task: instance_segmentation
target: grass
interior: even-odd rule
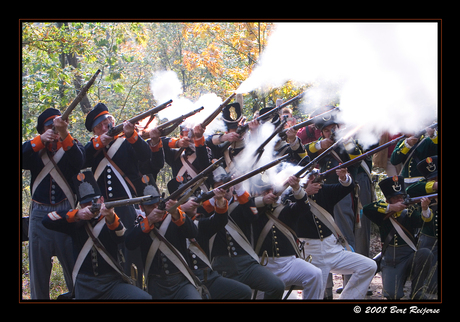
[[[57,257],[53,257],[52,260],[53,265],[51,274],[50,279],[50,299],[54,300],[61,294],[68,292],[64,277],[62,268]],[[24,300],[31,299],[30,288],[29,265],[28,246],[29,242],[22,242],[22,255],[21,267],[22,277],[22,299]]]

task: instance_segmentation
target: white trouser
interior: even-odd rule
[[[286,287],[290,287],[291,285],[300,286],[303,288],[302,297],[304,299],[323,299],[323,295],[324,289],[322,285],[322,272],[320,269],[300,258],[296,258],[293,254],[293,256],[279,257],[269,257],[266,267],[275,275],[285,283]]]
[[[323,283],[322,295],[325,289],[328,275],[330,272],[343,275],[353,274],[340,295],[340,299],[363,299],[366,293],[377,268],[375,261],[369,258],[359,254],[345,250],[342,245],[338,244],[334,234],[322,240],[318,239],[300,238],[301,241],[305,241],[304,247],[306,256],[312,255],[312,264],[321,269],[323,279]]]

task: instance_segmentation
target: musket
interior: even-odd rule
[[[254,157],[256,157],[256,162],[255,160],[254,165],[257,164],[265,150],[265,146],[283,129],[287,121],[285,117],[278,127],[275,128],[275,129],[271,134],[256,150],[254,154]]]
[[[283,108],[302,98],[305,94],[305,92],[302,93],[294,97],[265,113],[259,116],[255,119],[259,122],[265,122],[269,120],[271,118]],[[249,126],[246,122],[246,124],[239,126],[238,127],[236,133],[240,135],[241,136],[245,134],[249,129]],[[224,151],[230,146],[231,142],[226,141],[222,146],[221,150],[222,152]]]
[[[95,81],[97,77],[101,71],[99,68],[97,71],[80,91],[76,98],[74,99],[61,116],[62,120],[67,120],[70,115],[75,108],[81,101],[85,96],[90,87],[92,86]]]
[[[114,201],[104,202],[105,206],[107,209],[117,207],[122,207],[122,206],[138,204],[142,202],[149,201],[155,198],[151,195],[147,195],[149,196],[144,196],[119,200]],[[92,205],[89,210],[93,213],[97,213],[100,211],[101,205],[100,203],[97,203],[99,197],[94,197]]]
[[[229,104],[236,94],[237,93],[233,93],[211,114],[201,123],[201,126],[204,128],[208,126],[221,112],[225,106]]]
[[[225,106],[227,106],[237,93],[233,93],[212,113],[201,123],[201,128],[206,128],[221,112]],[[175,156],[175,160],[180,156],[185,148],[181,148],[176,152]],[[190,138],[192,135],[191,131],[190,130],[189,134]]]
[[[223,189],[225,190],[254,176],[260,173],[265,171],[270,168],[289,158],[289,154],[284,155],[284,156],[266,164],[266,165],[262,166],[243,175],[228,182],[223,184],[216,189]],[[194,199],[195,202],[200,203],[210,199],[215,196],[215,189],[205,193],[203,193]]]
[[[307,120],[297,124],[284,130],[279,133],[279,135],[282,139],[286,139],[286,133],[287,131],[292,129],[296,131],[297,131],[302,128],[314,123],[321,118],[325,117],[326,115],[334,113],[339,111],[339,107],[335,107],[335,108],[329,110],[325,112],[315,116]]]
[[[407,205],[409,205],[419,203],[421,202],[423,198],[433,199],[438,197],[438,193],[434,193],[436,194],[430,194],[422,196],[412,198],[408,195],[407,194],[402,204]],[[394,214],[396,212],[392,211],[385,215],[384,220],[388,218]]]
[[[305,175],[313,170],[319,162],[322,159],[330,153],[336,146],[342,142],[343,138],[341,138],[335,142],[330,147],[325,150],[315,158],[312,160],[306,165],[296,172],[296,173],[292,175],[298,178],[302,178],[306,176]],[[278,191],[274,192],[275,195],[279,197],[289,186],[289,185],[286,181],[283,185]],[[302,159],[299,163],[299,165],[303,163],[303,160],[307,158],[309,156],[308,155]]]
[[[202,107],[201,107],[190,112],[180,116],[170,121],[164,123],[156,127],[156,128],[160,130],[161,134],[161,136],[166,136],[172,132],[186,119],[194,115],[204,109],[203,105]],[[147,132],[143,132],[141,136],[143,139],[147,139],[149,137],[149,133]]]
[[[339,169],[343,168],[347,168],[353,165],[378,152],[385,149],[394,144],[395,144],[400,140],[406,137],[406,135],[403,135],[390,141],[376,148],[362,154],[353,159],[338,165],[324,172],[314,174],[316,178],[315,177],[314,182],[319,182],[323,180],[323,178]]]
[[[166,198],[160,201],[159,206],[158,204],[158,209],[162,210],[166,210],[166,202],[169,200],[177,200],[185,192],[190,189],[198,183],[207,179],[208,176],[224,161],[224,157],[222,157],[216,161],[201,172],[196,176],[186,183],[180,187]]]
[[[154,108],[140,114],[128,120],[129,123],[135,124],[140,121],[148,117],[150,117],[149,124],[153,119],[155,115],[155,114],[166,108],[171,105],[171,104],[173,100],[170,100]],[[114,127],[110,126],[109,124],[109,129],[106,134],[107,135],[113,137],[114,137],[123,132],[123,123],[122,123]]]

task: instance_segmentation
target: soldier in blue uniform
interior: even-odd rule
[[[118,250],[118,244],[123,243],[126,230],[122,222],[115,212],[113,208],[107,209],[103,202],[103,198],[91,171],[85,171],[75,176],[73,181],[81,208],[56,211],[51,212],[43,218],[43,224],[46,228],[69,235],[72,239],[75,266],[72,274],[74,282],[74,299],[127,299],[150,300],[151,296],[137,287],[128,282],[130,278],[122,273],[122,267],[116,261]],[[98,202],[102,202],[100,212],[91,212],[90,208],[94,198],[98,198]],[[95,245],[89,230],[102,246]],[[72,253],[69,247],[68,252]]]
[[[153,299],[182,299],[197,300],[202,298],[193,276],[189,274],[185,266],[189,264],[186,238],[195,238],[197,234],[197,228],[190,218],[179,208],[174,209],[171,213],[157,208],[160,201],[160,195],[157,187],[151,175],[144,175],[141,180],[136,182],[136,186],[145,195],[153,195],[157,198],[141,204],[141,208],[145,214],[137,219],[135,225],[127,230],[125,244],[128,249],[135,249],[140,247],[144,266],[145,283],[148,291]],[[173,251],[155,234],[154,229],[176,249],[177,254]],[[169,200],[166,204],[166,210],[175,205],[176,200]]]
[[[93,110],[89,112],[86,118],[85,125],[88,131],[92,132],[96,135],[85,145],[86,157],[86,161],[84,167],[91,167],[105,201],[109,201],[130,198],[136,195],[136,191],[133,182],[140,178],[139,166],[139,162],[150,160],[151,151],[148,144],[140,137],[132,124],[126,121],[123,124],[124,137],[113,138],[106,134],[109,128],[109,124],[113,126],[113,118],[110,114],[107,107],[102,103],[98,103]],[[117,214],[122,220],[126,228],[132,228],[137,216],[134,206],[129,206],[117,207],[115,210]],[[140,271],[141,262],[139,250],[128,251],[124,248],[122,249],[125,262],[124,268],[126,273],[130,274],[132,262]]]
[[[42,220],[49,212],[72,209],[75,205],[75,198],[73,190],[69,183],[73,175],[77,174],[82,166],[85,158],[85,152],[82,145],[70,135],[67,129],[68,124],[61,119],[59,110],[52,108],[48,108],[38,117],[37,128],[38,136],[22,144],[22,168],[31,171],[31,188],[32,200],[30,212],[29,241],[30,285],[32,299],[49,299],[49,282],[52,266],[51,257],[57,255],[63,269],[64,275],[68,289],[72,291],[71,272],[73,265],[73,259],[68,250],[71,245],[71,240],[69,236],[46,229],[42,224]]]
[[[209,232],[207,238],[201,238],[199,243],[204,244],[209,242],[209,257],[211,261],[213,269],[223,276],[247,285],[253,289],[263,291],[264,293],[264,299],[281,299],[285,288],[284,282],[259,263],[260,259],[253,249],[251,242],[253,238],[252,233],[252,224],[258,217],[258,212],[253,199],[245,189],[239,184],[229,189],[225,196],[229,202],[228,219],[227,224],[210,237]],[[215,205],[210,202],[202,204],[208,213],[213,213]],[[223,181],[217,181],[213,187],[217,187],[223,184]]]

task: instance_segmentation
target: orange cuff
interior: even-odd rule
[[[179,208],[177,208],[177,209],[179,213],[180,217],[178,220],[174,220],[172,217],[172,222],[176,224],[178,226],[180,226],[184,224],[185,222],[185,218],[186,220],[185,216],[186,216],[184,211],[183,211]]]
[[[93,146],[95,150],[99,150],[103,148],[105,146],[102,143],[100,136],[95,136],[97,137],[92,138]]]
[[[211,213],[214,211],[214,206],[209,202],[211,201],[207,200],[202,203],[202,207],[204,208],[206,212]]]
[[[147,217],[145,217],[140,223],[141,230],[145,233],[149,233],[153,228],[155,226],[150,227]]]
[[[173,138],[172,137],[169,141],[168,146],[171,148],[176,148],[176,142],[180,140],[179,139]]]
[[[134,144],[138,139],[139,138],[138,134],[136,130],[134,130],[134,132],[130,138],[127,138],[127,140],[130,144]]]
[[[241,196],[237,196],[237,201],[238,199],[239,204],[244,204],[248,202],[250,197],[249,193],[246,190]]]
[[[228,210],[228,202],[229,201],[225,200],[226,201],[225,203],[225,207],[221,208],[217,206],[217,201],[216,203],[215,212],[219,214],[223,214],[227,212]]]
[[[41,140],[40,135],[39,135],[30,141],[31,143],[32,148],[34,152],[37,152],[44,148],[45,146]]]
[[[205,139],[203,135],[200,139],[196,140],[196,139],[194,140],[195,146],[196,147],[204,146],[205,144]]]
[[[72,210],[68,212],[67,213],[67,219],[66,217],[67,222],[72,223],[77,221],[77,219],[75,217],[78,211],[78,209],[73,209],[75,210]]]
[[[106,223],[108,228],[111,230],[114,230],[118,228],[119,224],[119,218],[116,214],[115,212],[115,219],[113,223],[111,224]]]
[[[160,139],[159,143],[156,145],[152,147],[149,143],[149,145],[152,152],[158,152],[160,149],[161,148],[163,147],[163,143],[161,139]]]
[[[67,137],[61,142],[62,146],[65,152],[69,150],[73,147],[74,143],[74,140],[72,136],[68,133]]]

